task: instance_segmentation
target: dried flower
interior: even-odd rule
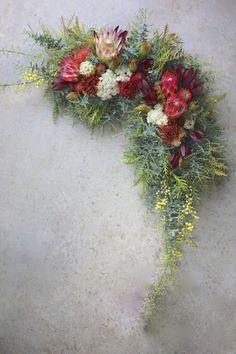
[[[124,65],[122,65],[116,69],[115,72],[117,76],[117,80],[118,82],[122,82],[129,81],[131,77],[132,74],[128,66]]]
[[[80,66],[79,71],[81,75],[85,75],[86,76],[94,74],[96,70],[96,66],[94,64],[89,61],[85,61],[80,64]]]

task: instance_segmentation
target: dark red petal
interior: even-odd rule
[[[204,83],[199,83],[195,85],[191,90],[192,94],[195,96],[200,95],[202,92],[204,87]]]
[[[189,155],[190,153],[190,149],[188,145],[186,144],[188,143],[182,143],[180,147],[180,152],[183,158],[184,157],[185,157]]]
[[[204,133],[202,131],[198,130],[193,130],[195,131],[191,131],[190,130],[189,135],[195,142],[200,143],[202,142],[204,135]]]
[[[184,87],[188,88],[190,83],[193,79],[196,79],[196,74],[193,69],[190,69],[188,68],[184,70],[182,77],[182,83],[183,87]]]
[[[170,163],[172,167],[172,168],[176,168],[179,164],[179,160],[181,156],[179,151],[175,151],[175,152],[171,154],[170,159]]]
[[[145,58],[147,59],[144,59],[140,62],[139,67],[141,70],[147,70],[152,67],[153,63],[153,59],[149,58]]]
[[[124,42],[128,34],[128,33],[127,29],[126,31],[123,31],[119,36],[120,39],[121,37]]]
[[[180,76],[182,72],[182,65],[180,64],[179,63],[176,67],[175,72],[178,77],[180,77]]]
[[[68,83],[63,80],[59,78],[55,80],[52,83],[52,90],[55,91],[60,91],[64,89],[66,85],[67,87]]]
[[[192,79],[189,84],[189,89],[192,90],[197,84],[197,83],[196,79]]]

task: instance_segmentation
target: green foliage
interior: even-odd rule
[[[127,39],[127,46],[124,53],[125,58],[128,60],[131,58],[139,58],[140,56],[140,44],[148,40],[148,34],[149,30],[146,21],[146,11],[143,9],[139,11],[139,13],[136,19],[129,29],[129,35]]]
[[[181,59],[184,55],[182,46],[182,42],[176,33],[169,33],[168,26],[166,26],[163,32],[159,33],[158,31],[155,32],[151,40],[152,50],[152,56],[154,60],[152,71],[158,76],[160,75],[164,67],[167,63],[172,61]]]
[[[62,39],[61,38],[57,39],[53,38],[53,37],[49,30],[45,27],[43,29],[43,33],[41,34],[39,34],[33,31],[31,28],[26,32],[31,39],[37,44],[47,49],[57,49],[59,50],[63,48],[62,41]]]

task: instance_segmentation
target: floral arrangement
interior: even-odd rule
[[[44,26],[41,35],[29,29],[28,36],[41,48],[37,54],[32,56],[30,64],[23,68],[23,81],[16,84],[22,88],[32,83],[37,87],[43,86],[47,95],[53,104],[53,114],[54,118],[59,114],[69,115],[74,122],[81,121],[93,129],[109,124],[113,125],[118,121],[124,123],[128,144],[123,160],[135,166],[136,183],[141,183],[148,205],[159,210],[163,229],[163,242],[162,265],[158,277],[149,290],[144,305],[145,324],[149,326],[160,306],[163,295],[174,284],[174,275],[182,257],[184,244],[193,244],[192,233],[197,214],[197,209],[201,194],[212,182],[220,180],[227,175],[227,168],[225,164],[225,150],[221,141],[221,130],[216,121],[216,105],[225,95],[213,96],[213,75],[202,68],[197,58],[185,52],[181,41],[177,35],[169,32],[167,26],[162,33],[155,31],[150,37],[143,10],[129,30],[121,30],[118,25],[115,29],[102,29],[98,31],[84,28],[77,18],[70,19],[66,24],[63,19],[61,32],[51,32]],[[7,87],[8,83],[0,86]]]

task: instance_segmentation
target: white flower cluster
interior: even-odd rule
[[[81,63],[79,71],[81,75],[90,75],[95,73],[96,68],[94,64],[89,61],[85,61]]]
[[[105,101],[106,100],[111,99],[111,98],[119,93],[119,88],[116,75],[114,72],[109,69],[104,73],[103,73],[99,80],[98,87],[97,96],[101,98],[101,99]]]
[[[195,121],[193,120],[186,120],[184,126],[185,129],[192,130],[194,129]]]
[[[115,72],[117,76],[117,81],[120,82],[118,81],[123,82],[125,82],[129,81],[132,74],[130,70],[129,71],[129,67],[125,65],[121,65]]]
[[[162,126],[166,125],[168,122],[168,118],[163,111],[162,105],[158,104],[154,106],[154,109],[150,110],[147,115],[147,122],[150,124],[156,125],[161,127]]]

